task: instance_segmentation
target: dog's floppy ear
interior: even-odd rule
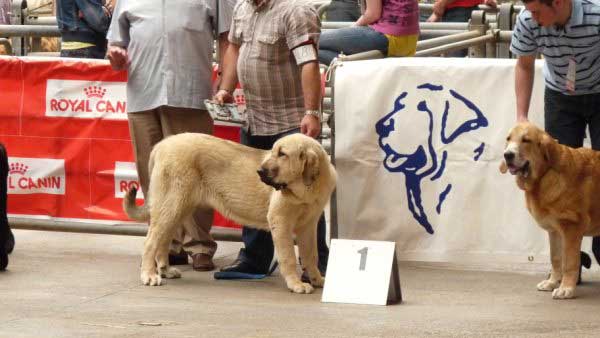
[[[558,142],[550,136],[548,134],[544,134],[540,142],[540,148],[545,159],[549,166],[552,167],[558,159],[559,155]]]
[[[303,182],[306,186],[310,186],[316,179],[319,174],[319,159],[318,155],[314,150],[309,148],[305,150],[301,153],[301,157],[304,157],[305,161],[302,175],[303,177]]]
[[[502,174],[505,174],[507,172],[508,168],[505,160],[502,160],[500,165],[499,168],[499,169]]]

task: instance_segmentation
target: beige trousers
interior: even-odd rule
[[[150,152],[155,144],[168,136],[185,132],[205,133],[212,134],[213,130],[213,122],[207,110],[162,106],[151,110],[128,113],[129,128],[133,146],[138,175],[144,196],[146,196],[149,182],[148,164]],[[213,211],[209,209],[198,209],[192,217],[184,222],[175,235],[170,247],[170,253],[179,253],[182,249],[190,255],[201,253],[213,256],[217,248],[217,244],[209,233],[213,222]]]

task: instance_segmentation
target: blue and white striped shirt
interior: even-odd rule
[[[538,52],[542,54],[545,60],[544,65],[544,74],[546,86],[551,89],[567,94],[581,95],[600,92],[600,0],[572,0],[573,7],[571,16],[567,24],[561,28],[554,26],[541,28],[531,16],[531,12],[524,10],[518,17],[513,33],[510,50],[518,56],[534,55]],[[568,65],[571,58],[576,60],[576,70],[575,93],[569,93],[566,88],[566,80]]]

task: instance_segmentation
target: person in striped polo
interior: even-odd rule
[[[544,109],[545,130],[560,143],[575,148],[582,147],[586,128],[588,127],[593,149],[600,151],[600,2],[596,0],[524,0],[526,10],[521,12],[514,27],[510,50],[518,57],[515,72],[515,86],[518,121],[527,121],[534,76],[534,63],[537,53],[543,54],[544,59],[544,76],[545,80]],[[594,237],[592,247],[596,260],[600,263],[600,237]],[[586,260],[589,268],[589,257],[582,252],[582,261]]]

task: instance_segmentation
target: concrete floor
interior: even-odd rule
[[[465,336],[486,337],[502,336],[521,337],[599,337],[600,330],[600,278],[594,276],[578,289],[579,299],[566,301],[551,300],[551,294],[535,291],[535,284],[545,276],[542,271],[532,274],[471,271],[443,268],[431,264],[400,262],[400,274],[404,303],[390,306],[378,306],[320,303],[321,289],[310,295],[296,295],[287,291],[279,275],[258,281],[215,281],[210,273],[196,272],[185,266],[182,280],[168,280],[166,285],[159,287],[145,287],[140,284],[138,269],[143,238],[137,237],[59,233],[20,230],[15,232],[17,243],[8,271],[0,274],[0,337],[254,337],[461,337]],[[223,265],[234,259],[241,244],[221,242],[216,257],[216,264]]]

